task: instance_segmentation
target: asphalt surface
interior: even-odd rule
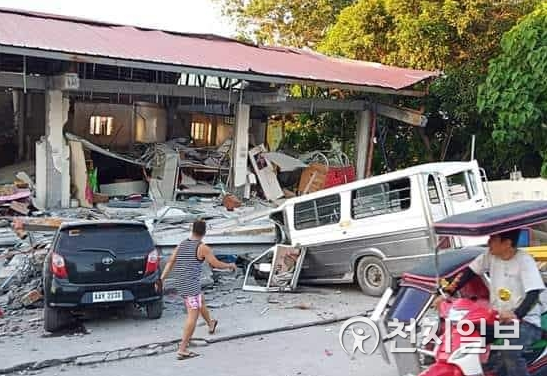
[[[338,335],[341,324],[327,326],[318,326],[287,332],[276,333],[202,346],[194,346],[190,349],[200,354],[198,357],[181,361],[177,360],[174,352],[160,355],[85,366],[67,365],[42,370],[39,374],[46,376],[60,375],[111,376],[127,375],[138,376],[183,374],[198,376],[257,376],[319,376],[344,375],[355,376],[359,375],[398,376],[395,368],[384,363],[378,353],[370,355],[356,354],[353,359],[344,352],[339,344]]]

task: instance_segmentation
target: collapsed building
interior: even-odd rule
[[[62,207],[79,206],[91,206],[93,198],[86,191],[90,174],[96,191],[109,196],[156,191],[154,199],[173,200],[185,195],[218,193],[214,186],[196,187],[196,180],[221,182],[241,197],[249,183],[249,153],[255,145],[275,152],[276,130],[268,129],[270,116],[282,113],[352,110],[359,113],[358,144],[355,168],[358,179],[364,176],[370,142],[370,129],[376,115],[393,117],[416,126],[425,126],[425,118],[420,112],[374,102],[367,95],[374,93],[420,97],[426,94],[413,87],[435,77],[436,73],[333,58],[308,51],[286,48],[256,46],[217,36],[185,34],[14,10],[0,10],[0,57],[0,98],[3,165],[27,161],[35,172],[36,202],[42,208]],[[270,184],[271,176],[255,163],[257,179],[268,199],[283,198],[283,192]],[[297,98],[289,94],[289,85],[307,85],[322,88],[324,96],[313,98]],[[341,89],[363,94],[360,100],[337,99],[328,89]]]
[[[19,10],[0,9],[0,186],[0,214],[9,220],[21,215],[29,225],[31,217],[139,218],[149,223],[152,231],[162,228],[163,233],[155,237],[160,246],[172,246],[188,223],[199,217],[218,222],[216,244],[237,245],[239,250],[247,250],[243,244],[269,244],[275,235],[270,225],[257,223],[238,232],[232,227],[256,218],[283,199],[364,177],[370,169],[375,121],[378,116],[393,118],[413,126],[424,127],[428,119],[419,111],[389,104],[390,96],[423,97],[437,73],[336,58],[301,49],[259,46],[219,36],[178,33]],[[275,117],[284,114],[342,111],[355,111],[357,118],[355,162],[340,157],[341,176],[327,178],[328,172],[308,161],[278,152],[284,126]],[[295,96],[290,89],[296,86],[316,88],[317,95],[310,97]],[[245,208],[242,202],[254,199],[252,206]],[[339,95],[341,91],[351,94],[351,100]],[[79,208],[76,214],[67,212],[71,208]]]

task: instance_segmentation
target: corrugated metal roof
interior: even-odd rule
[[[305,81],[399,89],[406,88],[423,80],[438,75],[434,72],[392,67],[379,64],[335,58],[299,49],[255,46],[227,38],[212,35],[186,34],[99,22],[82,19],[0,8],[0,51],[2,46],[54,52],[82,56],[86,56],[180,66],[191,68],[200,68],[226,72],[234,72],[277,77]]]

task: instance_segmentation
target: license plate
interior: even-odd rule
[[[118,291],[93,292],[93,294],[92,299],[93,303],[106,302],[123,301],[123,291],[120,290]]]

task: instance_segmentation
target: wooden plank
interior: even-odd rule
[[[71,174],[71,183],[76,189],[76,193],[75,195],[78,200],[81,207],[91,208],[93,205],[92,201],[88,200],[86,197],[86,191],[88,184],[86,164],[82,143],[77,141],[69,141],[71,160],[70,166]]]
[[[392,106],[378,103],[372,106],[376,113],[382,116],[394,119],[415,126],[421,127],[425,127],[428,119],[419,111],[411,109]]]

